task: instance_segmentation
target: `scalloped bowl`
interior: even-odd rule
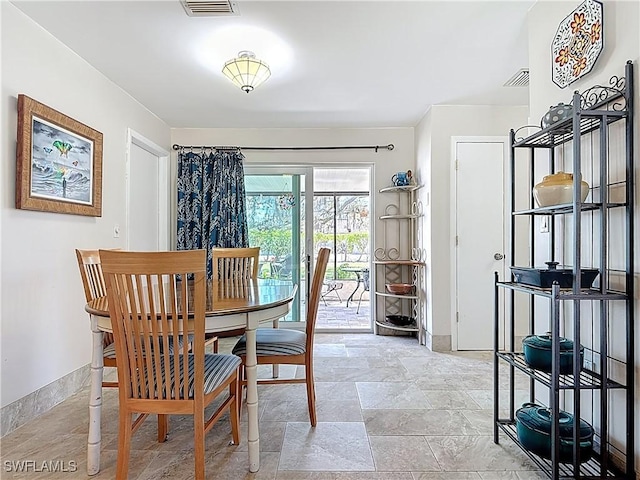
[[[386,285],[386,287],[389,292],[393,294],[404,295],[412,293],[414,286],[413,284],[399,283],[391,283]]]

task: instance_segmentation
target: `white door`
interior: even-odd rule
[[[134,251],[156,251],[168,249],[168,208],[167,201],[169,197],[168,184],[168,153],[140,135],[131,132],[129,145],[128,174],[127,238],[128,249]]]
[[[457,350],[492,350],[494,345],[494,271],[500,272],[500,279],[504,279],[505,229],[504,215],[505,209],[505,150],[507,139],[503,141],[455,141],[455,241],[455,297]],[[500,339],[504,334],[504,327],[500,327]]]

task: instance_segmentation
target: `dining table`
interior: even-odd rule
[[[246,354],[246,364],[248,427],[248,458],[250,472],[257,472],[260,466],[259,459],[259,444],[256,339],[256,328],[262,323],[272,322],[276,326],[278,320],[288,315],[298,287],[290,281],[270,279],[255,279],[240,284],[233,280],[212,280],[207,283],[206,304],[205,333],[217,333],[241,329],[245,329],[247,349]],[[107,296],[97,298],[87,303],[85,309],[90,315],[92,338],[92,354],[90,379],[89,426],[87,456],[87,475],[96,475],[100,470],[102,386],[103,376],[103,332],[112,332]]]

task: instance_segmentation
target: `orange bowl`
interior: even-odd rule
[[[397,283],[393,283],[391,284],[386,284],[386,287],[389,292],[393,294],[403,295],[411,293],[413,290],[414,286],[413,284]]]

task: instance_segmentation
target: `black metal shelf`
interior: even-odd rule
[[[517,436],[516,426],[515,421],[506,419],[499,419],[496,423],[501,430],[524,451],[531,460],[550,478],[554,478],[553,466],[551,461],[535,454],[526,449],[520,442]],[[585,462],[580,465],[580,478],[586,480],[595,479],[602,479],[600,473],[602,466],[601,457],[594,452],[593,456],[589,461]],[[574,480],[573,464],[559,463],[558,466],[559,473],[558,480]],[[605,478],[619,480],[629,479],[621,472],[610,465],[605,474]]]
[[[509,260],[513,266],[528,245],[528,264],[533,265],[542,257],[554,261],[559,255],[571,264],[574,275],[580,273],[586,261],[599,266],[600,279],[594,288],[585,288],[540,288],[512,281],[500,281],[496,271],[494,285],[494,441],[499,444],[501,431],[517,444],[549,477],[554,479],[636,478],[635,467],[637,415],[635,411],[636,374],[635,331],[634,191],[635,171],[633,144],[634,128],[634,85],[633,63],[628,60],[623,77],[612,76],[606,86],[596,85],[585,92],[573,92],[570,116],[530,135],[529,125],[510,132],[511,211]],[[517,437],[514,397],[516,372],[529,378],[527,392],[531,400],[538,399],[538,389],[545,391],[551,413],[565,408],[577,418],[590,418],[599,441],[594,443],[594,457],[579,465],[576,458],[567,463],[544,459],[526,450]],[[572,366],[577,375],[552,374],[533,369],[527,365],[522,352],[499,350],[500,335],[509,331],[510,350],[515,350],[515,332],[525,324],[516,291],[529,296],[527,318],[529,334],[547,322],[552,337],[551,356],[557,362],[560,357],[560,334],[565,331],[578,343],[585,343],[585,354],[590,349],[592,362],[578,374],[579,356],[574,354]],[[537,208],[531,203],[521,205],[529,208],[518,210],[519,189],[525,186],[532,192],[538,173],[553,173],[568,168],[573,172],[573,188],[580,190],[580,178],[584,172],[592,184],[592,203],[576,202]],[[560,221],[549,221],[549,237],[536,236],[535,216],[573,215],[563,226]],[[559,441],[559,416],[551,414],[555,436],[549,440],[557,447]],[[501,386],[501,361],[508,365],[508,387]],[[612,417],[625,416],[625,427],[611,430]],[[508,413],[501,414],[501,393],[509,393]],[[582,240],[584,226],[590,227],[591,242]],[[571,438],[574,445],[580,442],[578,428],[574,428]],[[533,297],[544,297],[550,300],[546,306],[537,304]],[[622,221],[622,228],[609,217],[616,213],[616,222]],[[618,272],[620,278],[612,278],[612,272]],[[610,252],[612,244],[620,251]],[[614,243],[613,232],[620,237]],[[611,358],[610,352],[616,352],[616,359]],[[614,306],[611,301],[625,302]],[[524,149],[522,156],[515,153]]]
[[[573,140],[574,136],[572,118],[558,122],[527,137],[516,141],[512,146],[516,147],[547,148],[552,148],[566,143]],[[601,121],[606,121],[607,125],[627,117],[627,111],[593,111],[583,110],[578,113],[580,125],[580,135],[585,135],[600,128]]]
[[[497,352],[496,355],[508,363],[542,384],[550,388],[552,387],[552,377],[550,373],[543,372],[532,368],[527,365],[524,359],[524,354],[517,352]],[[588,369],[583,369],[580,374],[579,382],[577,384],[573,375],[559,375],[559,389],[572,389],[577,388],[585,390],[590,389],[602,389],[603,384],[601,375]],[[606,383],[607,388],[624,389],[625,386],[615,381],[608,379]]]
[[[593,288],[589,289],[581,289],[579,294],[574,294],[572,289],[560,289],[558,296],[558,300],[627,300],[627,296],[625,293],[611,290],[603,293],[596,289]],[[497,286],[513,290],[549,298],[554,298],[550,288],[543,288],[531,286],[515,282],[497,282]]]
[[[512,215],[557,215],[572,214],[575,212],[573,203],[564,204],[530,209],[512,212]],[[580,211],[589,211],[598,210],[604,205],[601,203],[580,203]],[[627,203],[608,203],[605,207],[606,209],[625,207]]]

